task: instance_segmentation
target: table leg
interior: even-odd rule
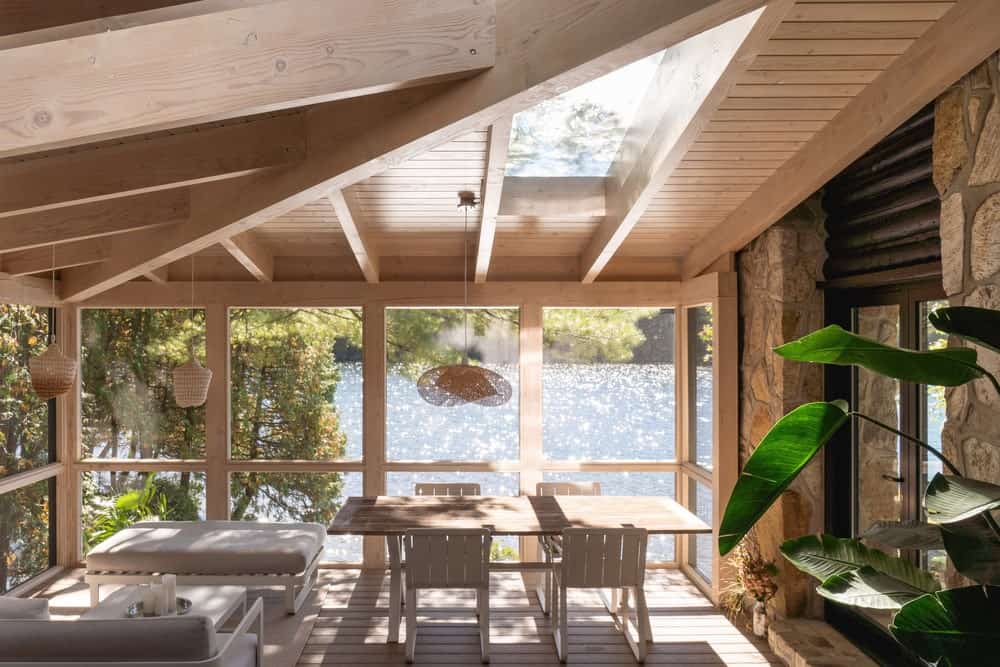
[[[399,643],[399,632],[401,620],[401,545],[400,536],[391,535],[386,537],[389,556],[390,578],[388,643]]]

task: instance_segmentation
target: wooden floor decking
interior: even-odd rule
[[[732,625],[680,571],[650,571],[646,586],[654,639],[646,664],[683,666],[726,665],[784,665],[767,647],[766,643],[749,638]],[[326,571],[323,578],[329,589],[317,620],[298,663],[300,667],[323,665],[406,665],[403,643],[386,645],[388,576],[354,571]],[[549,620],[540,610],[533,593],[526,590],[519,574],[493,574],[491,590],[491,665],[559,666],[551,636]],[[421,593],[416,665],[481,665],[471,591],[431,591]],[[588,591],[570,592],[570,664],[594,666],[635,665],[635,661],[616,623],[604,608],[597,594]],[[405,641],[405,624],[400,638]]]

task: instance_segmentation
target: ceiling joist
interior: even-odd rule
[[[739,250],[813,193],[873,146],[1000,47],[1000,18],[995,0],[962,0],[955,5],[871,84],[855,97],[800,150],[780,167],[739,206],[692,249],[684,259],[682,272],[685,279],[699,275],[721,255]]]
[[[380,279],[379,255],[373,240],[368,232],[368,226],[355,194],[349,190],[335,190],[328,193],[328,198],[333,208],[349,246],[367,282],[377,283]]]
[[[486,280],[493,251],[498,212],[500,207],[512,124],[512,116],[505,116],[492,124],[489,131],[486,171],[480,199],[480,222],[475,269],[475,282],[485,282]]]
[[[495,66],[470,79],[433,86],[433,94],[419,88],[341,102],[336,109],[306,112],[308,156],[299,163],[252,176],[209,183],[192,188],[191,220],[172,230],[150,234],[146,242],[97,265],[67,270],[63,282],[64,298],[73,301],[84,300],[160,266],[203,249],[321,197],[332,190],[341,189],[432,148],[573,87],[760,7],[764,0],[689,0],[684,2],[652,3],[642,0],[602,0],[584,6],[574,0],[552,0],[543,4],[530,0],[510,0],[496,16],[497,54]]]
[[[51,247],[40,247],[6,253],[0,259],[0,273],[15,277],[51,271],[53,267],[58,270],[105,261],[109,257],[111,244],[107,239],[99,238],[61,244],[55,247],[55,253]]]
[[[494,65],[494,2],[428,3],[415,0],[287,0],[251,4],[209,3],[205,11],[182,11],[179,18],[149,22],[123,16],[119,29],[99,30],[110,22],[94,22],[95,34],[74,34],[58,29],[7,41],[0,51],[0,88],[6,92],[0,115],[0,156],[9,155],[351,97],[464,76]],[[51,33],[53,41],[37,41]]]
[[[689,39],[667,50],[633,124],[628,130],[617,159],[611,166],[606,184],[606,216],[581,256],[581,280],[586,283],[593,282],[607,265],[645,212],[655,194],[660,190],[704,129],[732,86],[764,45],[782,19],[794,4],[794,0],[774,0],[766,8],[745,15]]]

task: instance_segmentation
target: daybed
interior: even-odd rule
[[[227,521],[173,522],[138,522],[91,549],[87,556],[85,581],[90,585],[92,607],[99,602],[100,584],[131,584],[157,580],[163,574],[175,574],[179,584],[239,585],[251,587],[284,586],[288,614],[296,613],[309,593],[314,582],[327,531],[322,525],[311,523],[263,523]]]

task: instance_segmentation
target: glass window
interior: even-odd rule
[[[690,543],[693,547],[692,562],[696,570],[711,583],[712,577],[712,567],[714,555],[714,540],[712,534],[699,534],[694,536]],[[703,521],[709,525],[713,525],[713,502],[712,489],[703,483],[691,480],[691,487],[692,496],[691,503],[695,514]]]
[[[714,407],[713,388],[713,342],[714,336],[712,307],[708,305],[688,309],[688,340],[689,388],[692,431],[694,462],[707,469],[713,469],[713,411]]]
[[[54,487],[54,480],[44,480],[17,489],[0,496],[0,595],[48,569],[53,563],[50,549],[52,542],[50,506]]]
[[[942,451],[942,432],[946,416],[945,387],[938,386],[918,385],[921,407],[921,437],[938,451]],[[920,302],[920,350],[944,349],[948,344],[948,336],[940,332],[929,323],[928,317],[933,311],[950,305],[946,299]],[[919,448],[918,453],[921,471],[921,489],[925,489],[934,475],[944,472],[940,459]],[[923,554],[924,566],[944,584],[947,565],[947,553],[943,550],[930,550]]]
[[[232,420],[232,458],[237,459],[360,460],[362,456],[362,310],[353,308],[257,309],[231,309],[230,314],[230,396]]]
[[[598,309],[546,308],[543,317],[544,352],[543,363],[543,451],[547,460],[675,460],[675,440],[674,311],[670,309]]]
[[[389,460],[417,460],[478,461],[517,460],[519,451],[519,393],[518,388],[519,310],[515,308],[490,308],[400,309],[386,309],[387,384],[386,389],[386,446]],[[418,394],[416,382],[422,373],[437,366],[462,363],[464,359],[471,364],[484,366],[502,375],[512,386],[512,398],[502,406],[487,407],[471,404],[452,407],[439,407],[428,404]]]
[[[49,310],[30,306],[0,304],[0,392],[0,477],[31,469],[52,462],[49,426],[49,404],[37,396],[32,389],[28,367],[28,359],[46,350],[49,327]]]
[[[676,475],[670,472],[545,472],[544,481],[569,482],[600,482],[602,495],[611,496],[662,496],[676,499],[675,491]],[[651,535],[648,540],[647,557],[648,562],[663,562],[675,560],[675,540],[673,535]]]
[[[236,520],[273,522],[314,522],[328,525],[349,496],[363,496],[362,472],[313,473],[282,473],[242,472],[232,474],[230,484],[231,506],[231,519]],[[354,563],[362,560],[362,539],[358,536],[326,536],[324,561]]]
[[[663,57],[663,52],[658,52],[514,115],[506,169],[508,176],[605,176],[614,158]]]
[[[187,361],[192,347],[199,362],[204,364],[205,318],[203,310],[169,309],[86,309],[81,312],[82,446],[84,456],[95,458],[144,458],[196,459],[205,457],[205,407],[183,408],[176,405],[173,392],[172,370]]]
[[[387,476],[387,494],[391,496],[404,496],[415,495],[415,483],[442,482],[456,482],[479,483],[482,496],[517,496],[519,492],[519,475],[515,473],[441,472],[390,472]],[[518,560],[518,538],[513,536],[494,536],[491,560]]]
[[[150,520],[203,520],[205,516],[205,474],[200,472],[170,472],[152,473],[128,471],[93,471],[82,474],[82,503],[85,552],[121,530],[141,521]]]

